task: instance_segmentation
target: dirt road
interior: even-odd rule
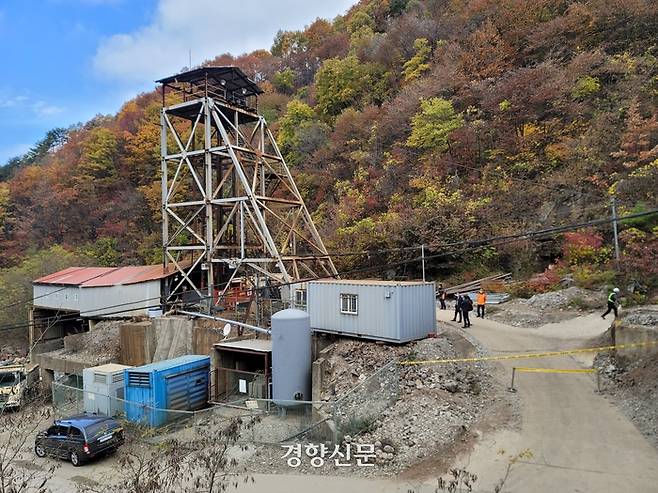
[[[477,491],[492,491],[495,484],[504,477],[510,457],[528,449],[533,457],[518,462],[513,466],[505,484],[505,492],[625,492],[658,492],[658,453],[631,423],[609,402],[597,393],[594,376],[586,374],[556,374],[522,373],[517,375],[515,384],[522,404],[522,420],[520,432],[501,430],[483,438],[472,453],[459,459],[458,463],[479,476]],[[594,314],[534,329],[518,328],[476,317],[467,332],[493,353],[544,351],[577,347],[579,343],[606,330],[609,324]],[[544,359],[514,360],[501,362],[497,377],[509,385],[512,367],[563,368],[580,368],[591,363],[592,353],[581,356],[556,357]],[[439,319],[446,321],[451,313],[439,311]]]

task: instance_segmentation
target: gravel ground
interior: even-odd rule
[[[611,399],[648,439],[658,449],[658,354],[634,362],[624,367],[609,353],[601,353],[595,360],[595,365],[602,371],[603,391],[605,395]]]
[[[602,385],[604,394],[613,401],[647,438],[653,444],[658,448],[658,354],[649,354],[632,358],[619,358],[613,353],[599,353],[595,359],[594,364],[602,374]],[[658,327],[658,306],[633,309],[634,310],[622,313],[621,323],[635,326]],[[610,330],[595,342],[607,344],[611,341]]]
[[[528,299],[516,299],[500,305],[493,305],[488,308],[488,317],[494,320],[518,327],[538,327],[546,324],[564,321],[581,315],[586,312],[605,308],[606,293],[598,291],[593,291],[575,287],[535,295]]]

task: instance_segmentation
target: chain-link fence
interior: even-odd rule
[[[347,435],[355,435],[370,428],[383,412],[399,398],[399,366],[396,361],[392,361],[346,393],[331,401],[286,401],[245,397],[229,402],[213,403],[204,409],[193,411],[154,408],[142,402],[135,402],[53,382],[52,387],[53,408],[57,417],[69,416],[86,412],[109,415],[125,421],[130,426],[143,428],[141,434],[156,439],[174,434],[186,436],[198,433],[206,433],[214,427],[225,426],[231,419],[240,418],[250,425],[243,428],[241,439],[246,442],[268,444],[278,444],[284,442],[311,440],[315,442],[339,442]],[[251,382],[261,382],[255,378]]]
[[[228,403],[213,403],[204,409],[193,411],[162,409],[153,407],[141,402],[135,402],[53,382],[52,387],[53,410],[58,418],[84,413],[91,413],[109,415],[126,422],[129,427],[141,428],[140,435],[157,438],[177,436],[181,438],[192,437],[196,433],[206,433],[214,427],[225,427],[232,419],[241,418],[243,422],[250,425],[243,428],[241,440],[252,443],[276,444],[306,437],[319,441],[332,441],[333,429],[330,424],[332,413],[332,403],[326,402],[288,401],[246,398]]]
[[[270,387],[271,377],[261,372],[254,372],[239,370],[232,368],[217,368],[214,372],[215,377],[211,380],[216,384],[211,391],[211,395],[215,395],[218,401],[229,401],[236,400],[246,396],[257,399],[268,399],[270,396]]]

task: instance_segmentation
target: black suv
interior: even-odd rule
[[[39,458],[47,455],[70,460],[73,466],[78,466],[99,455],[112,452],[124,443],[123,429],[117,421],[110,417],[87,414],[82,414],[63,419],[56,420],[52,426],[38,434],[35,440],[35,453]]]

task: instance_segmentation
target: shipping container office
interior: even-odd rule
[[[434,283],[425,282],[362,280],[323,280],[309,282],[307,289],[307,300],[312,329],[316,331],[398,343],[421,339],[436,331],[436,307]]]
[[[204,408],[208,403],[209,387],[210,357],[199,355],[187,355],[125,370],[125,378],[126,416],[128,420],[157,427],[179,418],[185,417],[186,413],[177,411],[194,411]]]

